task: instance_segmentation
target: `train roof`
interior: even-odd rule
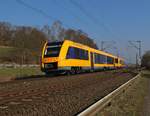
[[[71,44],[75,45],[79,47],[81,47],[85,49],[89,49],[94,52],[96,53],[100,53],[104,55],[106,55],[110,57],[118,58],[123,60],[123,58],[119,57],[107,52],[97,49],[95,49],[83,44],[69,40],[62,40],[64,41],[59,41],[51,42],[47,41],[47,45],[59,45],[65,43],[63,42],[67,42]]]

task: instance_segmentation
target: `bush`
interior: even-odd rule
[[[148,51],[143,55],[142,60],[142,67],[144,67],[150,70],[150,51]]]

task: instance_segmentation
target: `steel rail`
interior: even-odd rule
[[[105,98],[100,99],[100,100],[89,107],[82,112],[77,115],[78,116],[94,116],[103,109],[104,109],[104,107],[108,106],[115,97],[116,99],[116,96],[120,95],[122,93],[130,86],[132,85],[130,84],[132,84],[141,76],[140,72],[139,74],[124,84],[122,85],[118,88],[109,94],[104,97]]]

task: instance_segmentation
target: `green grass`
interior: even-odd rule
[[[41,68],[31,68],[27,67],[29,68],[1,68],[0,71],[0,78],[11,77],[13,78],[18,77],[22,77],[36,75],[42,75],[43,74],[40,69]]]
[[[1,46],[0,47],[0,56],[6,55],[14,49],[13,47]]]
[[[0,77],[1,79],[9,77],[15,78],[22,77],[30,76],[35,75],[39,75],[43,74],[38,66],[36,69],[35,67],[33,68],[25,67],[27,68],[0,68]],[[16,49],[17,48],[6,46],[0,46],[0,61],[2,57],[3,58],[9,56],[9,55],[12,51]]]

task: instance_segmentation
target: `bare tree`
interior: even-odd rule
[[[57,21],[53,23],[52,26],[45,25],[42,29],[38,29],[33,27],[27,26],[16,26],[9,24],[11,23],[0,22],[0,45],[4,45],[11,46],[13,47],[12,51],[3,57],[0,56],[0,62],[4,62],[5,61],[18,63],[22,64],[35,63],[39,63],[39,57],[41,53],[44,42],[48,40],[51,41],[61,41],[65,39],[71,40],[76,42],[81,43],[86,45],[97,49],[97,46],[91,38],[85,33],[81,30],[67,29],[67,30],[63,27],[61,22],[59,21]]]
[[[52,38],[56,41],[60,41],[64,40],[65,30],[62,26],[62,23],[60,21],[56,21],[56,23],[55,21],[51,27],[51,32]]]
[[[55,38],[52,38],[51,33],[51,31],[50,26],[46,25],[45,24],[41,30],[46,36],[49,41],[51,40],[54,41],[53,39]]]
[[[10,23],[3,22],[0,22],[0,45],[9,45],[11,42],[12,26]]]
[[[77,30],[77,31],[72,29],[68,29],[67,31],[66,29],[65,35],[65,39],[71,40],[76,42],[81,43],[93,48],[98,49],[97,45],[94,43],[93,39],[89,38],[88,35],[81,30]]]

